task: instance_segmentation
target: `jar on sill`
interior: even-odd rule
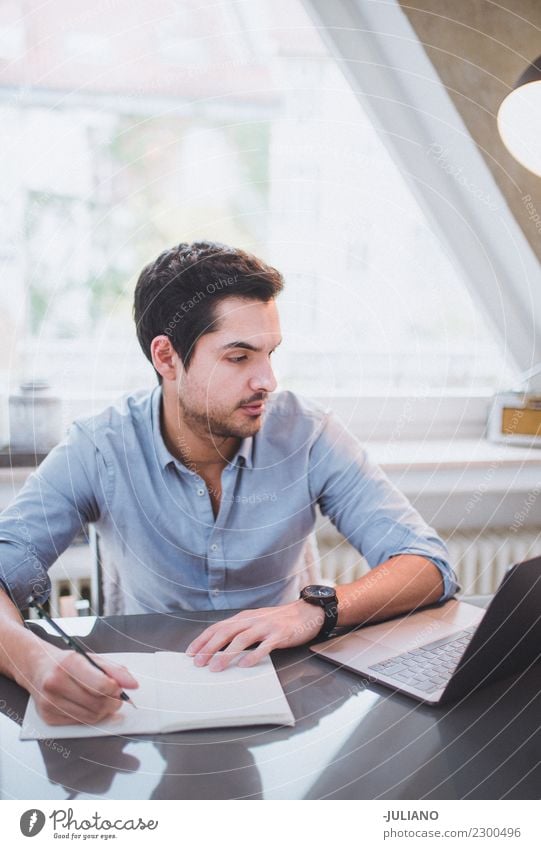
[[[17,452],[26,452],[38,454],[46,454],[62,439],[62,408],[61,399],[51,394],[49,384],[45,381],[36,380],[21,384],[19,393],[9,396],[9,403],[10,449]]]

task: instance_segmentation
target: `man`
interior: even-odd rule
[[[375,621],[449,598],[457,589],[444,545],[332,414],[288,392],[277,393],[271,358],[281,339],[276,299],[283,287],[282,275],[252,255],[219,244],[200,242],[167,250],[143,270],[136,286],[134,312],[139,342],[156,372],[159,385],[151,392],[138,392],[95,417],[79,421],[33,475],[0,520],[0,669],[34,694],[41,714],[51,723],[94,722],[118,710],[120,689],[137,686],[127,670],[107,664],[107,675],[93,669],[77,654],[54,649],[22,626],[17,607],[24,608],[30,593],[45,600],[50,587],[47,570],[85,522],[95,522],[108,562],[115,562],[125,613],[192,609],[243,610],[204,631],[188,649],[195,663],[219,671],[250,646],[239,665],[253,665],[273,649],[325,638],[334,627]],[[348,586],[307,588],[306,541],[314,526],[317,506],[366,558],[373,572]]]

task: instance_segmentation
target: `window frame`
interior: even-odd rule
[[[524,233],[507,205],[504,197],[408,19],[397,0],[375,3],[358,0],[302,0],[357,97],[370,115],[387,147],[456,265],[473,297],[519,368],[524,371],[541,361],[541,267]],[[497,210],[489,215],[487,206],[479,203],[471,190],[473,184],[480,195],[494,202]],[[445,151],[445,168],[441,164],[430,150]],[[541,388],[541,379],[539,375],[531,387]],[[457,172],[465,179],[457,180]]]

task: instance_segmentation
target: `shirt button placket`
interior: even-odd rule
[[[219,546],[216,542],[209,544],[209,554],[208,558],[209,574],[209,588],[211,596],[216,599],[220,597],[222,593],[222,571],[221,564],[218,558]]]

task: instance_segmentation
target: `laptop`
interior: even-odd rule
[[[438,704],[454,701],[489,683],[525,670],[541,657],[541,556],[511,566],[506,572],[497,591],[486,610],[456,599],[378,624],[364,626],[309,648],[320,657],[360,674],[371,682],[385,685],[423,702]]]

